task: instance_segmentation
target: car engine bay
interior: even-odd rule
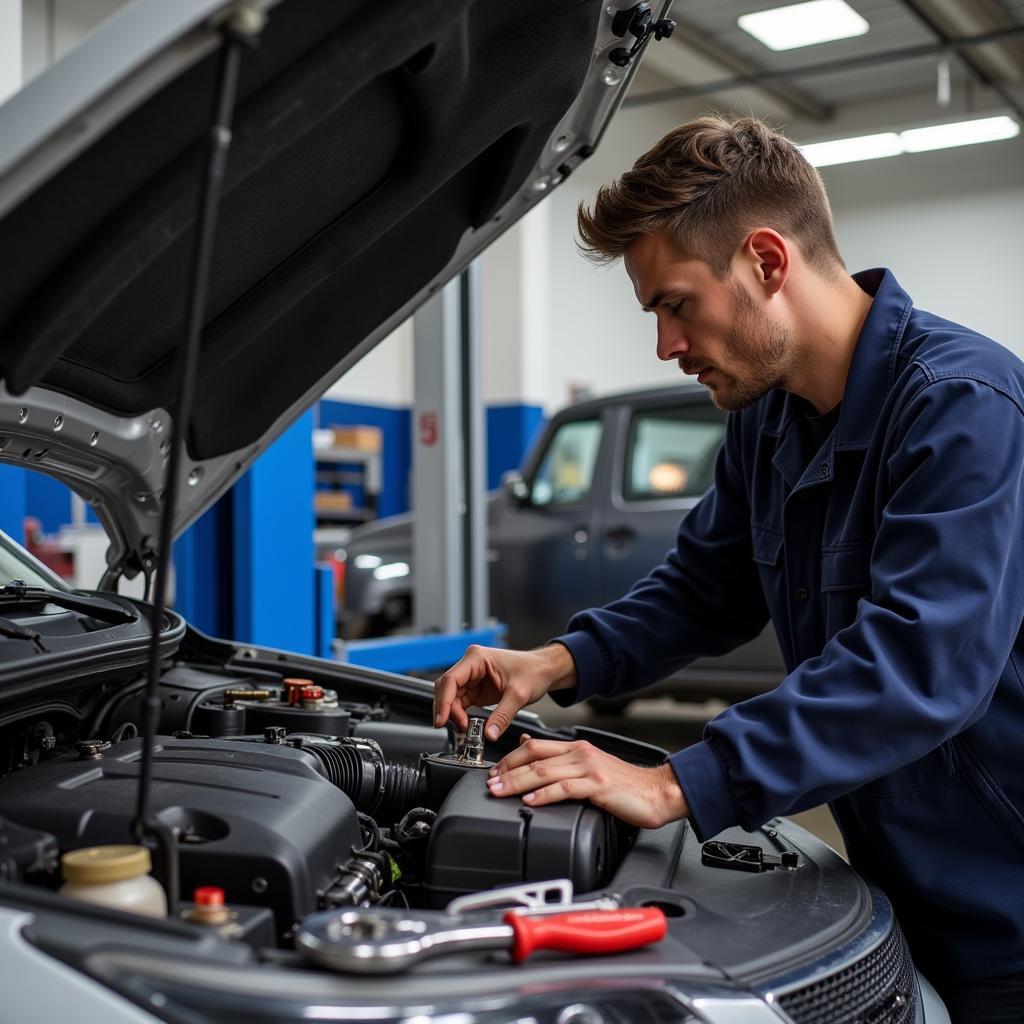
[[[577,891],[595,890],[608,882],[636,832],[590,805],[576,802],[545,808],[543,813],[487,795],[482,718],[473,718],[468,735],[420,724],[429,720],[429,696],[423,695],[418,717],[392,706],[386,694],[371,700],[342,700],[333,680],[253,668],[199,667],[179,660],[162,672],[158,691],[161,708],[151,787],[155,817],[175,834],[180,875],[179,896],[186,902],[197,887],[219,886],[231,908],[264,908],[273,918],[273,944],[287,946],[295,923],[314,911],[347,906],[397,906],[441,909],[458,896],[506,885],[555,878],[570,878]],[[53,889],[59,884],[58,856],[76,848],[137,842],[133,829],[143,744],[140,725],[144,695],[140,678],[77,687],[77,694],[5,715],[0,733],[0,878]],[[258,915],[260,940],[269,941],[265,914]]]
[[[430,726],[433,686],[421,680],[206,637],[167,611],[160,632],[159,713],[149,779],[150,818],[169,840],[173,856],[154,860],[154,873],[170,897],[163,920],[71,899],[61,892],[61,860],[66,854],[137,843],[147,689],[144,642],[153,606],[111,595],[95,610],[76,594],[46,603],[39,596],[10,644],[0,696],[0,927],[13,927],[34,947],[145,1006],[162,999],[166,1020],[192,1020],[228,995],[256,1021],[310,1014],[311,990],[330,1005],[358,988],[362,998],[388,1003],[430,997],[435,1007],[464,1007],[469,977],[485,1001],[509,985],[508,957],[464,947],[468,931],[495,932],[510,915],[551,922],[588,914],[659,915],[662,938],[620,954],[569,958],[549,946],[515,972],[516,998],[529,1000],[548,970],[567,970],[574,986],[622,970],[641,989],[608,994],[647,1007],[655,993],[644,987],[673,979],[733,1004],[738,985],[751,1007],[777,997],[798,1024],[812,1021],[825,992],[816,978],[824,967],[842,984],[849,973],[874,972],[840,1002],[875,1012],[884,1024],[911,1024],[918,1006],[909,954],[884,896],[871,889],[824,843],[782,818],[749,833],[733,828],[703,845],[683,820],[651,830],[629,828],[588,802],[570,801],[539,807],[489,795],[486,769],[516,745],[523,730],[543,739],[585,740],[641,766],[661,764],[665,750],[584,726],[555,730],[527,710],[498,742],[483,743],[483,713],[472,712],[467,733]],[[408,954],[412,933],[449,945],[435,962]],[[364,933],[377,943],[377,953],[361,960]],[[22,656],[30,643],[46,651],[34,659]],[[387,952],[391,935],[407,953]],[[453,993],[452,971],[464,980]]]

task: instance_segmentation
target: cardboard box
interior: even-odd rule
[[[318,512],[347,512],[353,508],[351,494],[345,491],[315,491],[314,496],[314,509]]]
[[[336,426],[332,427],[335,447],[352,448],[368,452],[380,452],[382,445],[382,433],[380,428],[375,426],[362,425],[358,426],[342,427]]]

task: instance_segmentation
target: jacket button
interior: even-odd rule
[[[794,593],[795,598],[800,601],[805,601],[809,596],[809,592],[806,587],[797,587]]]
[[[820,470],[822,477],[827,477],[829,473],[829,463],[821,463]]]

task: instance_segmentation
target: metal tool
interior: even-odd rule
[[[570,879],[564,878],[539,882],[504,886],[482,892],[463,895],[451,901],[444,910],[447,915],[462,915],[483,911],[502,909],[522,915],[538,916],[573,911],[618,909],[622,904],[618,896],[606,894],[591,900],[574,902],[574,886]]]
[[[745,872],[758,873],[772,869],[795,870],[800,866],[799,855],[795,852],[789,851],[777,856],[766,853],[760,846],[731,843],[720,841],[707,841],[701,848],[701,862],[706,866],[736,870]]]
[[[331,911],[313,915],[303,921],[294,941],[297,949],[319,964],[346,972],[369,973],[397,973],[428,957],[471,950],[508,949],[514,962],[521,962],[540,949],[593,955],[619,952],[644,946],[663,939],[667,929],[664,913],[655,907],[579,911],[539,917],[507,912],[500,921],[462,918],[436,911],[411,912],[393,908],[367,910]]]

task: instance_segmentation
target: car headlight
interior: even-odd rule
[[[407,562],[394,562],[382,564],[373,569],[373,574],[374,578],[381,581],[385,580],[405,577],[409,575],[410,568]]]

